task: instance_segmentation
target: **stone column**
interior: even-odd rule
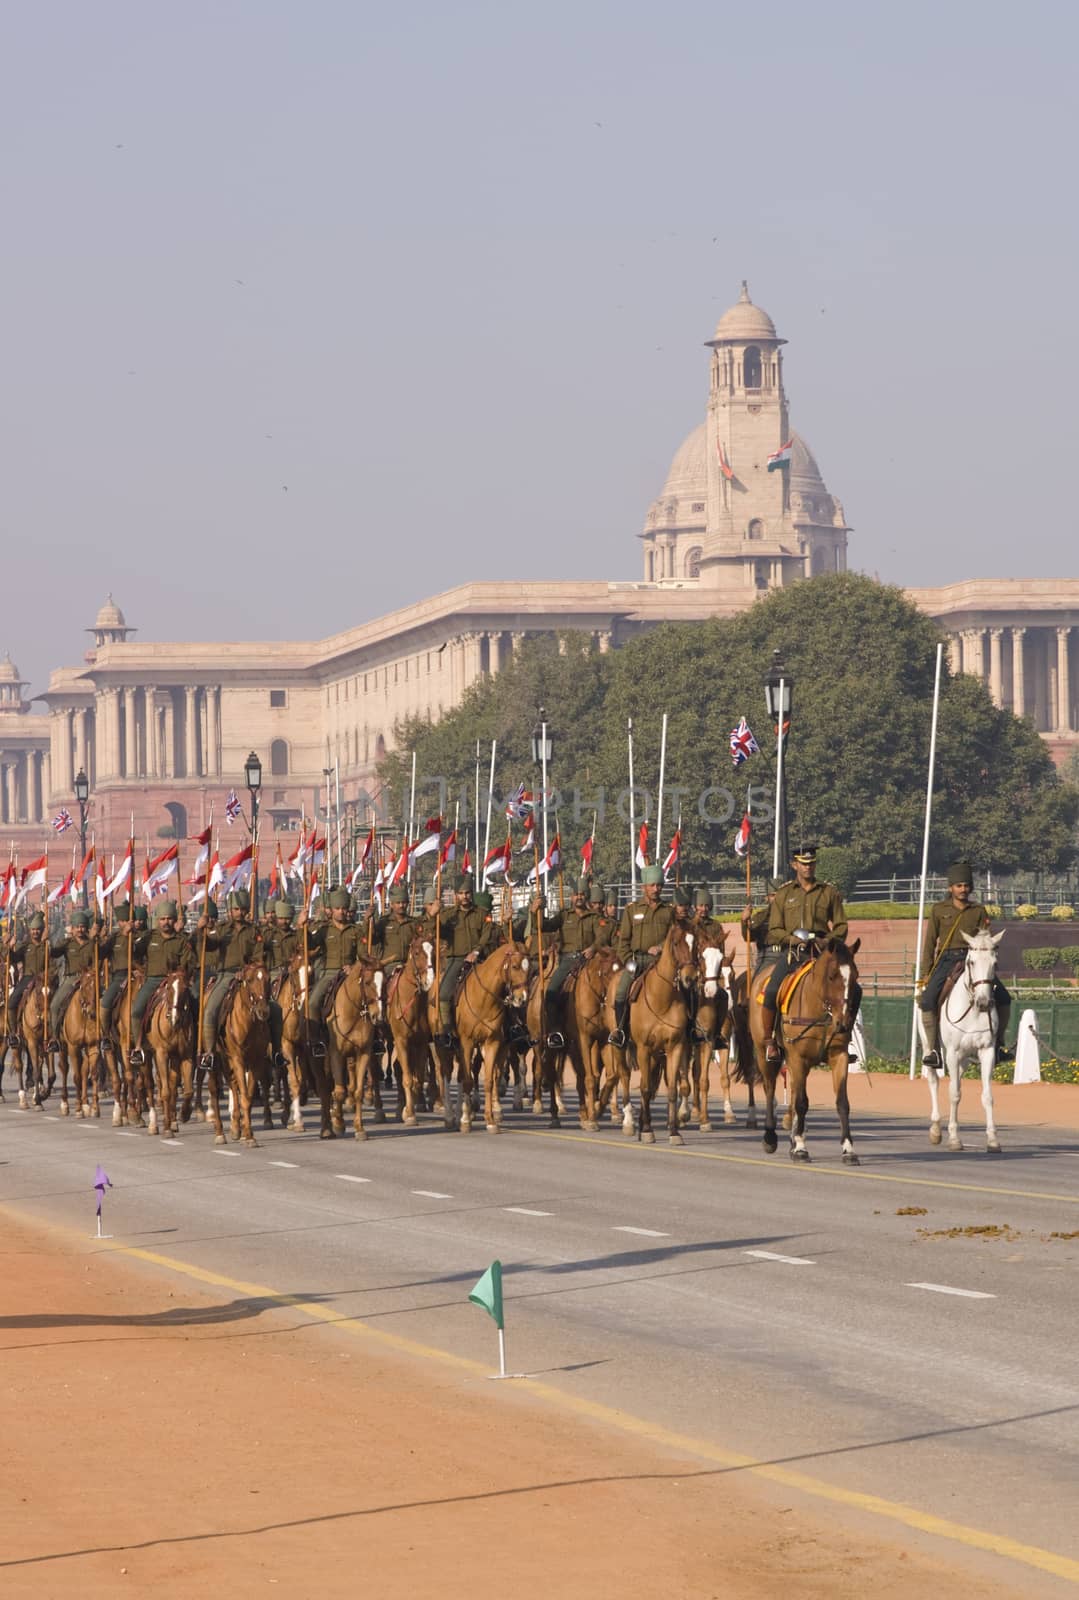
[[[66,709],[59,709],[52,712],[51,727],[53,759],[53,766],[60,795],[67,795],[71,793],[73,785],[73,775],[71,754],[72,744],[72,713]]]
[[[515,631],[510,634],[511,640],[512,651],[515,657],[525,642],[528,636],[527,632],[521,631]]]
[[[208,726],[207,771],[210,776],[219,776],[221,771],[221,690],[219,686],[207,688]]]
[[[949,668],[954,676],[962,671],[962,653],[960,636],[953,634],[947,636],[946,652]]]
[[[1012,641],[1012,710],[1015,715],[1021,717],[1026,716],[1026,696],[1024,651],[1026,631],[1025,627],[1015,627],[1011,629]]]
[[[502,637],[501,632],[492,631],[487,633],[488,651],[488,671],[491,676],[496,675],[501,668],[501,645]]]
[[[168,690],[163,710],[163,755],[161,776],[167,778],[176,777],[176,762],[175,758],[176,742],[175,719],[175,702],[173,692]]]
[[[106,776],[121,777],[120,760],[121,745],[120,738],[120,723],[121,715],[120,692],[118,688],[110,688],[103,691],[105,700],[106,736]]]
[[[159,746],[156,689],[152,686],[145,686],[143,690],[145,741],[145,772],[147,777],[155,779],[159,776]]]
[[[75,772],[86,769],[87,754],[86,739],[86,713],[82,710],[77,710],[72,714],[74,741],[74,752],[73,763]]]
[[[999,627],[990,628],[990,657],[989,680],[990,693],[994,704],[999,708],[1003,708],[1003,664],[1002,645],[1003,629]]]
[[[49,752],[42,752],[41,778],[42,814],[43,818],[49,797],[52,792],[52,760]]]
[[[604,629],[599,631],[596,635],[597,646],[599,653],[608,653],[612,646],[612,630],[608,629]]]
[[[1070,731],[1071,723],[1069,654],[1069,642],[1070,628],[1065,626],[1056,628],[1057,652],[1056,687],[1057,692],[1056,717],[1057,731],[1064,732]]]
[[[125,734],[125,740],[123,752],[123,768],[121,776],[132,778],[138,776],[140,770],[136,710],[136,692],[134,686],[125,686],[123,690],[123,714]]]
[[[185,738],[185,776],[189,778],[196,777],[198,764],[196,687],[189,685],[184,689],[185,699],[184,728]]]
[[[964,633],[964,671],[985,680],[984,652],[984,640],[983,629],[966,629]]]
[[[7,821],[14,824],[18,819],[18,792],[16,758],[12,756],[7,763],[5,771],[5,779],[7,814]]]

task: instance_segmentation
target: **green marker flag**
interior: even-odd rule
[[[469,1301],[477,1305],[491,1316],[500,1332],[504,1330],[502,1287],[502,1266],[500,1261],[496,1259],[483,1274],[469,1294]]]

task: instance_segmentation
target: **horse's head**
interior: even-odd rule
[[[817,961],[818,970],[822,970],[822,992],[825,1003],[835,1013],[838,1007],[839,1026],[842,1031],[848,1031],[853,1027],[852,1000],[858,974],[854,959],[861,943],[857,938],[851,946],[830,935],[823,941]]]
[[[1004,931],[992,936],[987,930],[981,930],[974,935],[962,934],[968,947],[965,963],[967,981],[972,991],[975,1008],[980,1012],[988,1012],[992,1004],[994,982],[997,970],[997,948],[1004,936]]]
[[[698,978],[698,936],[684,924],[673,923],[668,934],[668,946],[677,970],[677,981],[683,989],[688,990],[695,988]]]
[[[269,994],[269,970],[261,963],[251,963],[242,970],[240,981],[250,1012],[256,1021],[263,1022],[268,1020],[270,1011]]]
[[[380,964],[368,958],[364,958],[360,964],[360,978],[359,982],[361,1005],[363,1011],[373,1023],[382,1020],[385,975]]]
[[[514,1007],[523,1006],[527,1001],[529,983],[533,964],[525,946],[514,942],[507,947],[503,971],[507,994],[508,1004]]]
[[[418,936],[411,941],[409,960],[420,993],[428,993],[433,985],[434,977],[434,946],[432,941]]]
[[[181,968],[169,974],[167,979],[166,1004],[170,1025],[176,1027],[179,1021],[182,1007],[190,992],[190,981],[187,972]]]
[[[703,997],[707,1000],[714,1000],[723,982],[724,947],[709,939],[700,938],[698,953],[699,972],[702,983]]]

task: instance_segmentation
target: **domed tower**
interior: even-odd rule
[[[125,642],[129,635],[137,631],[127,625],[123,613],[116,604],[110,592],[105,603],[100,609],[92,628],[86,629],[94,635],[94,648],[99,649],[107,645]]]
[[[5,653],[0,663],[0,712],[15,712],[20,713],[28,710],[28,705],[23,696],[23,690],[27,685],[27,681],[20,678],[18,669],[11,660],[10,654]]]
[[[829,495],[811,451],[791,429],[783,381],[781,340],[769,315],[751,302],[745,281],[738,302],[721,317],[711,341],[711,376],[706,423],[691,434],[675,457],[664,492],[650,510],[644,529],[646,581],[694,582],[747,596],[815,573],[845,569],[847,529],[840,503]]]

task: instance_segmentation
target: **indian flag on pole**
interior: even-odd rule
[[[789,440],[767,458],[767,469],[770,473],[775,470],[790,466],[793,446],[793,440]]]

